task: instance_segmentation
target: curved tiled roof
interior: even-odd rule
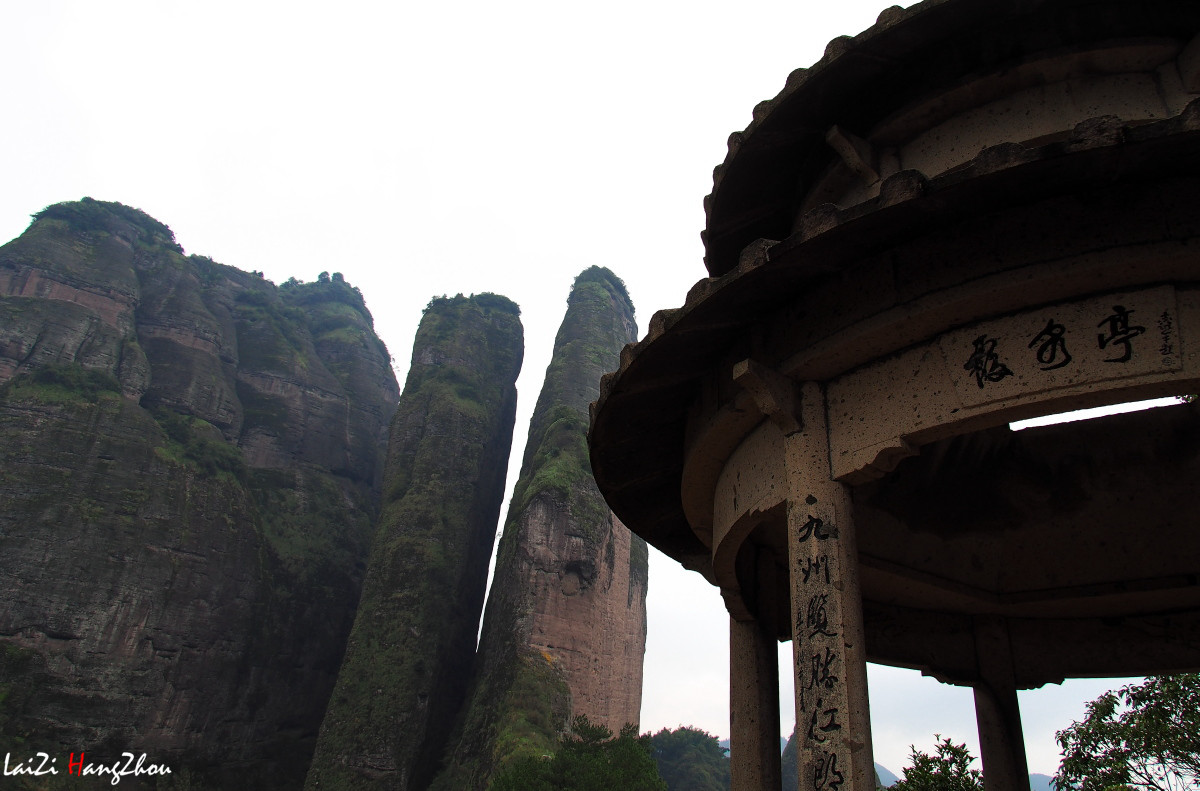
[[[1052,51],[1119,37],[1126,39],[1177,35],[1182,31],[1195,31],[1200,23],[1200,3],[1067,0],[928,0],[908,8],[893,7],[883,10],[874,26],[854,37],[833,38],[817,64],[793,71],[779,95],[755,107],[750,125],[729,137],[727,157],[714,171],[713,191],[706,197],[705,261],[710,274],[717,277],[734,269],[742,248],[759,238],[782,239],[790,235],[802,188],[832,156],[824,135],[835,124],[863,132],[917,96],[961,84],[965,77],[1005,68],[1031,51]]]

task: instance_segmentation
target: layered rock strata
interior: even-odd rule
[[[0,601],[0,739],[24,747],[115,758],[125,748],[209,778],[214,787],[295,788],[305,772],[353,617],[381,490],[386,428],[399,394],[386,349],[376,335],[361,295],[338,275],[277,287],[259,276],[183,253],[166,226],[128,206],[87,200],[47,207],[19,238],[0,248]]]
[[[522,330],[517,306],[501,296],[488,295],[434,299],[427,308],[416,335],[408,378],[392,423],[385,479],[385,502],[373,546],[357,616],[305,787],[312,789],[424,789],[429,784],[469,685],[490,558],[503,496],[515,417],[517,376],[522,360]]]
[[[582,715],[615,731],[639,720],[646,623],[647,547],[612,517],[592,479],[585,442],[589,403],[597,397],[600,374],[616,363],[622,347],[636,338],[633,308],[621,280],[606,269],[591,267],[576,278],[530,427],[520,478],[515,488],[498,553],[495,576],[487,604],[474,689],[463,718],[461,734],[434,789],[484,789],[496,768],[515,756],[552,753],[573,715]]]

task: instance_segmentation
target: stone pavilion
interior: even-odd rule
[[[866,791],[874,787],[865,662],[908,667],[973,689],[988,791],[1029,788],[1016,691],[1068,679],[1200,670],[1200,522],[1195,504],[1200,470],[1200,415],[1193,404],[1014,432],[1010,421],[1200,389],[1200,3],[1155,0],[929,0],[907,9],[887,8],[869,31],[832,41],[818,64],[792,73],[780,95],[757,106],[747,130],[733,134],[706,204],[706,272],[679,309],[659,311],[641,342],[627,346],[593,407],[590,440],[594,477],[618,518],[653,545],[719,587],[729,612],[734,789],[779,789],[777,640],[793,643],[801,790]]]

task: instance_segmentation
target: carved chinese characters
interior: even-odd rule
[[[974,349],[970,357],[963,367],[973,375],[978,386],[982,389],[987,382],[998,382],[1012,375],[1012,371],[1000,360],[996,352],[997,340],[984,334],[976,338],[973,342]]]
[[[954,432],[954,424],[988,415],[997,424],[1038,414],[1150,397],[1173,379],[1189,376],[1185,351],[1189,323],[1181,316],[1180,307],[1191,304],[1171,285],[1132,291],[1108,292],[1081,300],[1054,302],[1008,315],[997,304],[997,317],[967,324],[934,336],[847,373],[827,384],[833,477],[849,483],[876,477],[923,442]],[[923,383],[917,389],[903,386],[909,382]],[[1014,407],[1007,415],[1001,408]]]
[[[1036,392],[1075,384],[1177,369],[1180,363],[1174,290],[1168,286],[1129,294],[1114,294],[1077,302],[1055,305],[977,324],[945,335],[938,342],[947,364],[958,371],[953,377],[958,395],[967,405],[990,402],[1025,392]]]
[[[1096,347],[1101,350],[1110,350],[1115,356],[1104,358],[1105,363],[1127,363],[1132,359],[1134,351],[1133,340],[1146,331],[1145,327],[1131,324],[1131,311],[1119,304],[1112,306],[1112,312],[1096,326],[1106,330],[1096,335]],[[1036,349],[1036,358],[1042,372],[1066,367],[1073,359],[1066,342],[1067,327],[1050,317],[1041,331],[1028,342],[1027,349]],[[1000,359],[997,350],[998,340],[983,334],[974,339],[972,352],[963,367],[974,376],[977,386],[981,389],[989,382],[998,382],[1014,373]],[[1171,330],[1174,324],[1169,310],[1164,309],[1159,318],[1160,332],[1165,336],[1159,349],[1171,350],[1174,346]],[[1154,354],[1156,350],[1152,346],[1149,354]]]
[[[801,744],[801,787],[807,791],[837,791],[846,780],[849,756],[840,748],[846,705],[844,644],[841,638],[843,611],[839,530],[830,520],[801,509],[812,504],[802,502],[792,506],[789,519],[793,532],[793,574],[794,651],[796,662],[796,689],[798,729],[804,740]]]
[[[873,787],[873,763],[871,755],[866,670],[860,598],[856,565],[846,559],[858,557],[848,489],[831,477],[825,390],[814,381],[801,384],[802,431],[786,435],[785,457],[788,476],[787,515],[796,714],[799,760],[799,791],[849,791]]]

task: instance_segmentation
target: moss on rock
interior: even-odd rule
[[[386,350],[373,332],[361,294],[343,281],[292,291],[202,256],[185,257],[167,226],[130,207],[87,199],[46,208],[21,237],[0,248],[0,326],[0,576],[9,581],[0,615],[1,737],[87,749],[89,756],[152,749],[157,759],[210,776],[213,787],[295,788],[303,775],[352,619],[382,488],[383,432],[399,395]],[[319,323],[332,311],[356,338],[325,338]]]
[[[498,552],[495,577],[489,598],[472,693],[443,772],[431,788],[440,791],[486,788],[497,767],[523,756],[540,756],[553,752],[572,717],[572,695],[568,681],[552,654],[533,647],[530,633],[533,614],[539,607],[536,576],[581,572],[586,586],[601,563],[611,559],[611,515],[592,478],[586,442],[589,403],[597,396],[601,374],[616,368],[621,347],[636,338],[633,310],[623,283],[607,269],[593,266],[576,277],[529,429],[520,478],[515,486]],[[570,557],[556,555],[562,546],[573,545],[581,542]],[[622,569],[644,576],[644,569]]]
[[[385,503],[373,544],[359,610],[306,782],[306,788],[424,789],[438,768],[448,734],[466,693],[490,556],[500,509],[515,414],[515,382],[522,359],[522,335],[515,305],[502,297],[487,296],[434,300],[425,311],[416,336],[409,375],[391,426],[385,485]],[[339,312],[329,310],[321,319],[327,335],[354,327],[340,323]]]

